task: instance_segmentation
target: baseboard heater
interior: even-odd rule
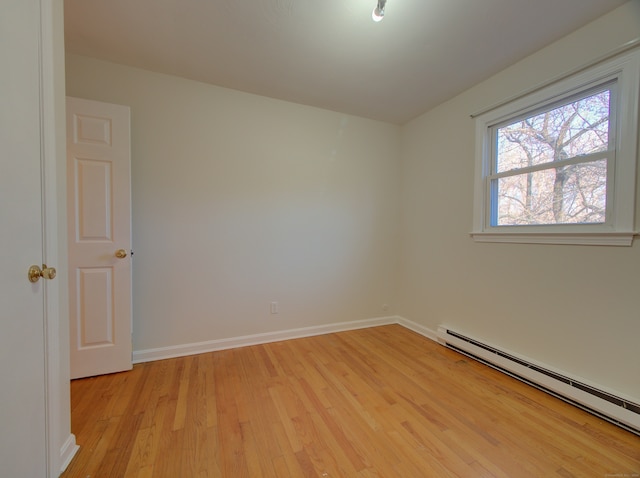
[[[640,405],[610,393],[573,379],[513,355],[451,330],[444,326],[439,326],[437,332],[438,342],[447,347],[498,370],[610,422],[640,436]]]

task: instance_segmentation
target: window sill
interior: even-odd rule
[[[539,244],[574,245],[596,245],[619,246],[631,246],[636,232],[567,233],[562,232],[544,233],[525,233],[503,232],[474,232],[469,233],[475,242],[508,243]]]

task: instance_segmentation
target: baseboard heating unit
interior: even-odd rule
[[[621,427],[635,434],[640,435],[640,405],[625,399],[545,368],[534,363],[513,355],[451,330],[444,326],[439,326],[437,332],[438,342],[445,346],[513,377],[587,411]]]

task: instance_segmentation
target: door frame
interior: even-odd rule
[[[58,280],[44,281],[44,329],[45,385],[45,439],[47,458],[47,477],[58,477],[67,466],[79,448],[70,429],[70,402],[68,352],[68,302],[66,238],[66,207],[59,207],[66,204],[66,163],[64,37],[63,0],[38,0],[40,5],[40,85],[42,204],[43,248],[43,262],[58,267]]]

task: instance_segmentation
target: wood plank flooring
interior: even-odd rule
[[[72,429],[81,448],[63,478],[142,477],[176,478],[207,477],[241,478],[332,477],[378,478],[465,477],[640,477],[640,441],[639,437],[443,347],[400,326],[392,325],[222,351],[137,365],[129,372],[73,381],[71,385]]]

